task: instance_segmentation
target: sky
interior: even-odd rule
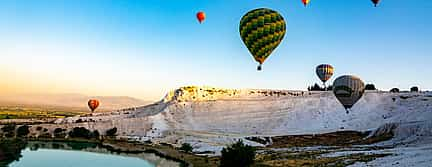
[[[188,85],[203,85],[228,88],[256,88],[306,90],[307,86],[319,81],[315,73],[315,68],[318,64],[329,63],[335,67],[335,73],[330,83],[338,76],[349,74],[358,76],[366,83],[374,83],[378,89],[387,90],[395,86],[406,90],[413,86],[419,86],[423,91],[432,89],[432,15],[432,0],[418,0],[414,3],[406,0],[383,0],[376,9],[369,0],[312,0],[309,6],[305,8],[299,0],[163,0],[0,0],[0,94],[41,93],[78,93],[97,96],[129,96],[147,100],[159,100],[169,90]],[[238,28],[241,17],[250,10],[263,7],[270,8],[281,13],[287,23],[287,32],[281,43],[263,65],[263,71],[256,71],[257,64],[252,57],[240,38]],[[206,11],[207,18],[203,24],[199,24],[195,16],[198,11]]]

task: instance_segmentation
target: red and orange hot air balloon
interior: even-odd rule
[[[94,99],[90,99],[88,102],[88,106],[91,110],[93,113],[94,111],[99,105],[100,104],[98,100]]]
[[[381,0],[371,0],[373,3],[376,8],[377,6],[380,1]]]
[[[207,15],[203,12],[201,11],[197,13],[196,16],[199,22],[200,23],[201,23],[205,20],[206,16]]]
[[[303,3],[305,7],[310,3],[310,0],[302,0],[302,4]]]

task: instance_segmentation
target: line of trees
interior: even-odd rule
[[[333,86],[331,85],[330,85],[326,87],[322,87],[317,83],[316,83],[313,85],[308,87],[308,91],[329,91],[333,90]]]
[[[308,91],[329,91],[333,90],[333,86],[331,85],[330,85],[326,87],[322,87],[317,83],[313,84],[315,85],[309,86],[307,87]],[[370,83],[365,85],[365,90],[378,90],[374,84]],[[419,92],[420,90],[418,86],[414,86],[410,88],[410,92]],[[398,88],[394,88],[390,89],[391,94],[392,93],[396,93],[400,92],[400,89]]]
[[[67,136],[71,138],[75,138],[96,139],[100,139],[101,133],[97,130],[92,131],[88,129],[84,127],[75,127],[67,133],[67,129],[59,128],[55,128],[52,134],[51,134],[47,128],[43,128],[39,126],[35,128],[39,133],[38,137],[45,138],[52,138],[53,136],[56,138],[64,138]],[[12,138],[19,137],[17,138],[22,138],[29,137],[30,131],[31,126],[27,125],[24,125],[18,126],[14,124],[7,124],[0,129],[1,130],[0,137]],[[109,129],[105,132],[105,136],[108,137],[113,137],[117,135],[117,128],[115,127],[110,129]]]
[[[420,90],[418,86],[414,86],[410,88],[410,92],[419,92]],[[398,88],[393,88],[389,91],[392,93],[399,93],[400,91],[400,89]]]

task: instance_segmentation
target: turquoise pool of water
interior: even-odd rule
[[[45,149],[40,149],[33,151],[27,148],[22,151],[22,158],[19,159],[19,161],[15,161],[10,164],[10,167],[79,167],[132,167],[154,167],[155,165],[145,160],[135,157],[131,157],[109,154],[96,153],[81,151],[67,150]]]
[[[138,152],[140,153],[129,153],[113,152],[97,144],[83,143],[42,142],[28,142],[16,140],[6,140],[4,141],[0,141],[0,167],[7,167],[5,166],[14,167],[156,167],[154,166],[163,167],[176,167],[180,166],[180,163],[164,158],[152,153]]]

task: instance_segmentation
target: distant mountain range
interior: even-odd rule
[[[100,111],[109,111],[127,108],[141,106],[146,105],[151,103],[151,101],[145,101],[138,99],[130,97],[124,96],[90,96],[79,94],[24,94],[20,95],[14,95],[0,96],[0,105],[18,105],[47,106],[59,107],[74,108],[78,108],[87,109],[87,103],[89,99],[98,99],[101,103],[98,109]]]

